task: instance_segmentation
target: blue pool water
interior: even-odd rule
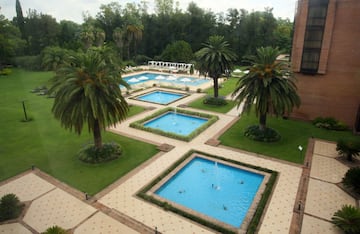
[[[228,224],[238,228],[240,227],[264,178],[262,175],[219,163],[199,157],[194,157],[191,161],[155,192],[155,193],[161,197]]]
[[[173,84],[179,84],[193,86],[197,86],[202,84],[212,82],[209,80],[203,79],[184,76],[182,75],[163,74],[149,73],[141,73],[143,74],[139,74],[126,77],[122,78],[130,85],[133,85],[138,84],[149,81],[164,82],[170,83]]]
[[[178,135],[187,136],[193,132],[195,130],[204,124],[208,121],[207,119],[191,116],[173,112],[170,111],[165,114],[145,123],[144,125],[145,127],[149,127],[154,129],[158,129],[163,131],[173,133]]]
[[[165,105],[173,102],[185,96],[184,94],[169,92],[159,91],[155,91],[150,93],[149,93],[136,97],[137,100],[145,101],[159,104],[163,104]]]

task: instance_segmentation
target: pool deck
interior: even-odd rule
[[[191,149],[263,167],[279,172],[278,180],[260,225],[258,232],[266,234],[273,233],[342,233],[329,222],[333,213],[344,204],[351,204],[356,205],[356,200],[336,186],[349,168],[338,161],[334,143],[311,139],[306,154],[305,166],[295,164],[278,160],[265,156],[217,145],[217,137],[238,118],[240,111],[236,109],[224,114],[195,110],[201,112],[219,115],[219,120],[190,142],[185,142],[130,128],[129,123],[143,118],[165,106],[128,99],[130,104],[147,106],[148,110],[130,118],[108,131],[131,137],[155,144],[160,147],[165,144],[173,147],[165,147],[170,151],[162,151],[152,158],[87,201],[83,193],[36,169],[25,172],[15,177],[0,183],[0,197],[8,193],[15,193],[26,205],[25,214],[18,219],[0,224],[0,233],[39,233],[44,231],[52,225],[58,225],[75,233],[154,233],[155,228],[162,233],[215,233],[209,229],[180,216],[139,199],[135,195],[139,190]],[[170,105],[184,107],[188,103],[204,95],[199,93],[193,94]]]

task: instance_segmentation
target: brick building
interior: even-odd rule
[[[299,0],[297,6],[294,25],[294,35],[291,59],[294,72],[297,79],[298,92],[301,98],[302,103],[300,108],[294,111],[293,117],[297,118],[310,120],[320,116],[323,117],[333,117],[346,123],[360,133],[360,0]]]

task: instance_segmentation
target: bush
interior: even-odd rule
[[[343,123],[339,121],[334,118],[330,117],[324,117],[326,118],[320,117],[316,117],[312,122],[316,127],[331,130],[343,131],[348,130],[348,127]]]
[[[4,75],[10,75],[12,71],[10,68],[5,68],[1,70],[0,71],[0,76],[2,75],[6,76]]]
[[[148,61],[152,59],[151,58],[145,55],[136,55],[136,57],[134,59],[136,64],[140,65],[144,65],[147,64]]]
[[[207,96],[203,101],[204,104],[213,105],[219,106],[226,105],[227,103],[226,99],[223,97],[219,97]]]
[[[280,140],[281,138],[280,134],[276,131],[270,128],[265,128],[265,130],[260,130],[259,126],[257,125],[251,125],[253,126],[249,126],[245,131],[244,135],[250,139],[257,141],[266,142],[275,142]]]
[[[113,160],[117,158],[122,154],[122,151],[121,146],[115,143],[105,143],[102,148],[98,149],[92,144],[86,146],[82,149],[80,151],[78,156],[81,161],[88,163],[99,163],[108,161]]]
[[[343,179],[342,180],[343,184],[347,187],[354,190],[356,193],[360,195],[360,167],[353,167],[355,168],[350,168],[346,173]]]
[[[21,213],[23,208],[23,203],[22,205],[18,198],[15,194],[7,194],[3,196],[0,201],[0,221],[3,221],[17,218]]]
[[[340,155],[346,156],[348,161],[353,161],[353,157],[355,156],[359,156],[360,154],[360,142],[348,141],[346,141],[342,139],[341,139],[339,140],[338,140],[336,149]]]
[[[23,56],[14,58],[14,62],[18,67],[23,68],[29,70],[36,71],[40,71],[41,69],[41,58],[38,54],[37,56]]]
[[[58,226],[52,226],[54,227],[50,227],[44,232],[41,234],[67,234],[66,230]]]
[[[360,209],[356,207],[349,205],[344,205],[341,209],[335,212],[332,218],[331,222],[341,229],[342,230],[347,234],[356,234],[360,233]]]

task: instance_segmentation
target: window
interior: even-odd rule
[[[322,44],[323,35],[326,22],[326,18],[328,5],[328,0],[309,0],[307,23],[305,33],[303,51],[301,67],[301,72],[314,74],[317,73],[319,64]]]

